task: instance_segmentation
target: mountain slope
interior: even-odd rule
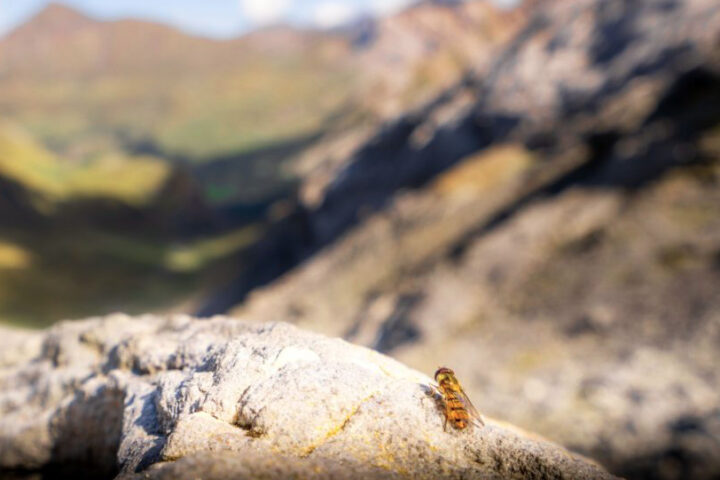
[[[168,156],[206,159],[252,148],[315,131],[320,128],[325,117],[342,103],[347,90],[347,77],[343,60],[343,39],[313,33],[288,30],[256,33],[236,40],[218,41],[190,36],[166,26],[133,20],[102,22],[90,19],[66,7],[51,6],[0,41],[3,60],[0,69],[0,104],[7,116],[23,124],[54,150],[83,158],[108,148],[131,150],[151,147]],[[273,47],[268,37],[281,44]]]
[[[359,48],[348,33],[313,32],[278,26],[223,41],[190,36],[167,26],[134,20],[97,21],[67,7],[52,5],[0,40],[0,106],[6,117],[29,131],[41,143],[59,156],[82,162],[110,153],[147,154],[177,162],[205,164],[196,172],[209,201],[225,205],[241,202],[258,203],[291,192],[291,176],[305,176],[309,162],[296,167],[293,158],[312,144],[321,152],[308,155],[314,159],[328,158],[328,133],[333,138],[370,127],[410,106],[417,104],[458,78],[470,64],[479,68],[489,54],[519,26],[522,14],[501,13],[482,1],[452,6],[422,4],[389,18],[371,21],[373,39]]]
[[[412,108],[416,108],[432,99],[440,91],[453,85],[461,76],[471,71],[482,72],[499,47],[509,39],[525,21],[526,14],[524,9],[501,10],[486,1],[448,2],[429,1],[420,3],[395,15],[376,20],[371,30],[372,34],[360,50],[358,60],[361,66],[365,96],[375,111],[385,118],[396,116]]]
[[[717,55],[720,8],[711,1],[633,3],[559,0],[540,2],[531,20],[482,76],[469,77],[431,103],[378,130],[373,138],[339,163],[338,174],[314,189],[309,202],[257,254],[256,270],[226,290],[225,305],[245,299],[233,312],[246,319],[282,318],[388,352],[418,368],[428,370],[447,363],[458,370],[481,409],[539,431],[601,460],[615,472],[633,478],[714,478],[720,470],[715,454],[718,404],[717,345],[720,233],[719,217],[720,59]]]
[[[448,31],[461,24],[478,55],[496,43],[478,27],[478,35],[468,35],[473,28],[471,20],[445,6],[427,5],[401,13],[406,18],[385,34],[392,19],[379,20],[377,41],[358,48],[346,32],[314,32],[282,27],[264,29],[236,39],[219,41],[187,35],[167,26],[135,20],[97,21],[67,7],[52,5],[0,40],[0,218],[0,269],[0,318],[39,326],[66,317],[106,313],[118,309],[129,311],[188,308],[199,292],[209,291],[244,269],[243,251],[265,227],[294,204],[298,180],[313,175],[338,159],[337,150],[359,145],[388,113],[381,108],[408,86],[382,93],[374,88],[375,70],[376,54],[396,37],[433,45],[418,55],[413,49],[392,73],[413,78],[427,64],[442,76],[425,84],[426,92],[442,87],[452,77],[461,73],[458,67],[444,73],[444,58],[456,50],[453,36],[416,28],[436,11],[442,13]]]

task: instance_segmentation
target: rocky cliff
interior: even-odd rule
[[[278,317],[384,351],[419,369],[429,369],[450,355],[475,395],[484,394],[493,413],[548,435],[602,461],[616,473],[636,478],[714,478],[720,470],[716,457],[718,396],[717,353],[720,228],[718,212],[720,100],[720,7],[710,1],[559,1],[538,2],[532,18],[483,75],[471,75],[424,107],[385,126],[367,144],[333,164],[333,176],[320,171],[303,185],[303,203],[289,229],[278,229],[277,243],[258,255],[258,271],[272,275],[241,279],[224,293],[237,301],[252,292],[233,312],[254,321]],[[254,288],[280,274],[268,288]],[[296,269],[278,268],[283,260]]]
[[[43,333],[2,331],[8,348],[0,359],[0,468],[72,473],[108,477],[119,472],[121,478],[293,478],[473,478],[482,479],[569,478],[578,479],[613,478],[596,465],[538,437],[489,418],[483,428],[443,431],[443,415],[430,391],[431,379],[377,352],[304,331],[284,323],[254,325],[227,318],[196,320],[188,317],[114,316],[61,324]]]
[[[172,477],[179,474],[305,475],[308,469],[327,475],[392,475],[416,474],[395,451],[378,451],[386,424],[408,434],[391,440],[399,449],[417,448],[412,431],[429,432],[416,458],[427,475],[558,476],[602,475],[562,454],[574,466],[556,468],[538,446],[538,456],[525,457],[504,435],[489,444],[485,429],[468,432],[469,443],[443,436],[442,447],[430,442],[441,432],[441,418],[423,393],[416,373],[390,373],[400,391],[379,398],[368,385],[388,386],[384,376],[337,377],[342,404],[316,403],[328,423],[300,431],[297,442],[283,432],[288,404],[273,394],[281,383],[303,392],[306,398],[326,391],[333,369],[357,371],[321,349],[299,345],[322,359],[314,364],[303,352],[296,370],[313,372],[294,379],[272,360],[288,343],[262,354],[262,337],[296,330],[285,325],[265,332],[264,321],[278,319],[375,349],[425,373],[450,363],[484,412],[529,429],[600,461],[615,474],[636,478],[714,478],[718,476],[720,326],[720,56],[720,7],[711,0],[551,0],[531,2],[529,22],[488,63],[428,102],[373,131],[373,125],[328,134],[296,164],[304,178],[296,208],[242,259],[244,275],[208,301],[201,313],[233,310],[245,323],[111,319],[60,327],[46,335],[41,352],[26,354],[32,363],[7,364],[3,402],[20,434],[3,439],[5,465],[36,467],[96,457],[102,471],[116,458],[125,472]],[[95,399],[92,389],[107,377],[124,401],[108,400],[107,419],[121,411],[124,421],[62,420],[77,413],[65,398]],[[93,442],[94,449],[68,441],[81,423],[89,433],[112,425],[111,443]],[[253,359],[251,372],[222,364],[234,355]],[[369,442],[359,451],[344,442],[356,433]],[[345,455],[339,467],[326,462],[335,447]],[[277,453],[285,459],[279,471],[272,470]],[[240,348],[227,343],[227,336],[240,337]],[[58,387],[51,378],[67,378],[67,386]],[[8,438],[30,438],[24,447]],[[490,420],[490,433],[502,425]],[[509,463],[504,453],[524,463]]]

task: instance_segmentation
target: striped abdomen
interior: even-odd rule
[[[451,422],[454,428],[459,429],[463,429],[467,427],[469,422],[470,417],[462,398],[460,392],[452,382],[442,382],[439,385],[443,394],[445,405],[445,412],[447,420]]]

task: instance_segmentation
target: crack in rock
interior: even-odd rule
[[[362,406],[374,397],[381,392],[376,391],[361,400],[338,425],[328,430],[323,438],[316,444],[311,445],[299,456],[306,457],[313,453],[312,452],[343,431],[353,417],[359,410]]]

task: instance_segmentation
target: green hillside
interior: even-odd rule
[[[57,202],[74,198],[99,196],[113,199],[133,205],[144,205],[155,194],[167,178],[170,169],[166,163],[148,155],[128,155],[120,152],[97,155],[82,161],[71,162],[59,157],[41,145],[22,129],[7,122],[0,122],[0,171],[4,177],[15,181],[41,195],[49,202]]]
[[[342,59],[348,47],[341,38],[283,28],[257,32],[238,39],[219,41],[190,36],[165,26],[139,21],[99,22],[65,7],[53,5],[0,41],[3,61],[0,65],[0,108],[6,117],[21,124],[53,151],[75,158],[84,159],[114,151],[151,151],[161,156],[201,162],[237,154],[312,133],[322,128],[326,119],[346,102],[351,88],[351,72]]]
[[[225,261],[253,242],[259,232],[256,226],[246,226],[196,238],[170,239],[149,222],[128,225],[126,215],[153,216],[157,208],[157,196],[166,186],[171,170],[167,163],[150,156],[135,156],[111,153],[84,161],[69,161],[52,153],[39,144],[24,130],[7,122],[0,122],[0,180],[23,186],[32,202],[29,207],[40,216],[27,226],[0,217],[0,321],[27,325],[42,326],[58,320],[118,310],[141,311],[171,308],[227,276],[233,270]],[[91,220],[98,217],[103,219],[102,226]]]
[[[243,252],[261,236],[270,220],[286,214],[303,175],[293,162],[302,158],[313,167],[345,161],[380,120],[418,103],[462,73],[459,64],[450,69],[447,58],[470,58],[506,36],[486,33],[487,18],[493,26],[506,25],[505,20],[477,5],[455,10],[429,3],[373,26],[375,39],[363,47],[353,46],[351,31],[334,33],[274,27],[224,41],[192,36],[163,25],[134,20],[98,21],[65,6],[51,5],[0,40],[0,193],[13,193],[0,198],[0,320],[36,325],[115,310],[134,312],[180,308],[191,312],[196,298],[208,296],[243,271]],[[418,27],[440,13],[445,27],[431,33]]]
[[[0,220],[0,321],[40,326],[65,318],[74,318],[117,310],[136,312],[185,308],[216,285],[226,283],[242,264],[238,255],[257,238],[261,231],[263,205],[290,191],[290,180],[280,167],[282,161],[327,127],[326,122],[347,103],[352,87],[352,72],[343,59],[347,51],[346,40],[330,35],[276,27],[236,39],[220,41],[188,35],[166,26],[133,20],[99,22],[67,7],[52,5],[0,40],[0,188],[10,185],[18,198],[0,196],[0,212],[13,214]],[[237,219],[215,210],[223,205],[240,206],[243,213]]]

